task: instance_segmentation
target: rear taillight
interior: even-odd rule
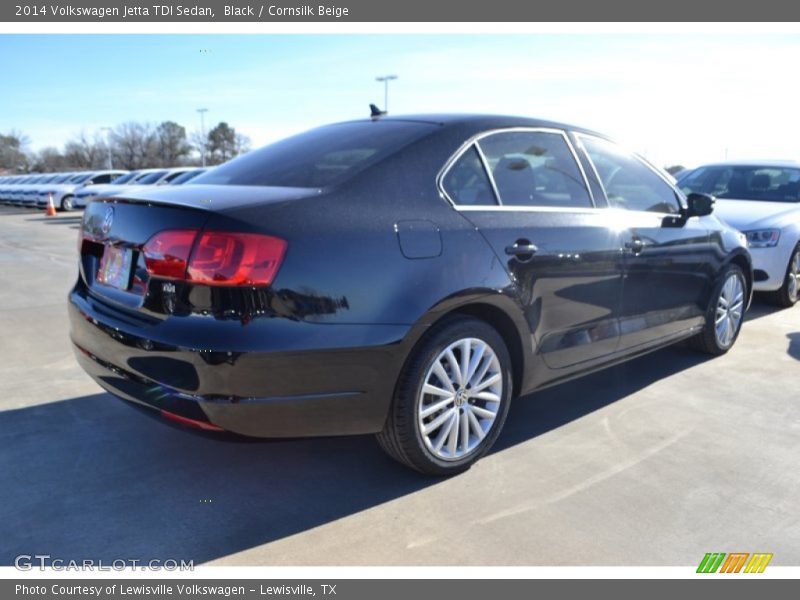
[[[194,230],[170,230],[158,233],[148,240],[143,247],[143,252],[147,269],[150,275],[172,279],[185,279],[189,257],[198,232]]]
[[[201,232],[194,230],[169,230],[158,233],[145,243],[143,251],[148,272],[153,276],[190,281],[207,285],[236,286],[261,286],[271,284],[281,264],[287,245],[284,240],[271,236],[257,234],[225,232]]]

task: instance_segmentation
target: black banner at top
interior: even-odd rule
[[[132,0],[122,3],[111,0],[48,0],[36,1],[14,0],[0,4],[0,21],[9,22],[292,22],[641,22],[777,22],[800,21],[800,3],[775,0],[745,3],[693,0],[672,0],[661,2],[644,2],[640,0],[572,0],[567,2],[504,0],[451,0],[447,1],[411,0],[380,2],[373,0],[276,1],[240,0],[156,0]]]

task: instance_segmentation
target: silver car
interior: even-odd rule
[[[777,305],[787,307],[794,305],[800,296],[800,163],[789,161],[742,161],[706,165],[698,168],[679,180],[679,185],[685,193],[698,192],[712,195],[717,198],[714,214],[746,235],[754,271],[754,290],[762,292]]]

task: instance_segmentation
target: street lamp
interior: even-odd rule
[[[376,82],[384,82],[384,110],[388,115],[388,87],[390,81],[398,79],[398,75],[385,75],[376,77]]]
[[[205,167],[206,165],[206,140],[204,115],[209,110],[206,108],[200,108],[196,111],[200,114],[201,128],[201,154],[202,166]]]
[[[105,131],[106,133],[107,162],[107,167],[109,170],[113,169],[112,150],[111,152],[110,136],[112,129],[109,127],[102,127],[99,131]]]

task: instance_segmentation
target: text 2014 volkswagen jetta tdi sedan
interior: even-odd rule
[[[148,190],[90,203],[81,228],[79,278],[69,297],[72,339],[82,366],[105,388],[117,396],[158,409],[167,417],[208,429],[221,429],[252,436],[275,437],[376,433],[381,446],[400,462],[426,473],[449,474],[465,469],[487,451],[499,435],[512,398],[686,338],[708,353],[724,354],[735,342],[752,289],[750,259],[741,235],[710,215],[714,199],[701,195],[683,196],[659,171],[595,133],[548,122],[517,118],[474,116],[418,116],[349,122],[322,127],[246,154],[181,187]]]

